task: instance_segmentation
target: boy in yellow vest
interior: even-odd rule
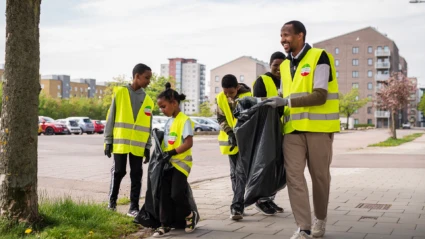
[[[152,237],[160,237],[167,236],[170,232],[173,221],[185,218],[186,222],[185,232],[190,233],[194,231],[198,220],[198,214],[192,210],[187,195],[188,185],[187,178],[191,170],[192,164],[192,153],[194,124],[187,115],[181,112],[179,106],[181,101],[185,100],[186,96],[177,92],[171,88],[171,84],[167,82],[165,91],[159,94],[157,98],[157,102],[160,109],[166,116],[170,117],[164,127],[164,139],[162,145],[166,161],[171,163],[172,168],[164,171],[161,180],[161,184],[159,206],[159,210],[161,227],[157,228]]]
[[[142,180],[143,168],[142,169],[143,156],[148,161],[150,157],[151,139],[150,135],[152,123],[151,111],[154,106],[152,99],[148,96],[144,90],[149,84],[152,73],[150,68],[143,64],[137,64],[133,70],[133,81],[130,85],[117,87],[114,91],[114,96],[108,113],[104,136],[105,138],[105,155],[109,158],[114,154],[114,163],[111,172],[111,180],[108,209],[112,210],[116,210],[116,204],[121,182],[126,173],[127,155],[129,156],[131,185],[130,200],[130,208],[127,215],[134,217],[138,214]]]
[[[266,98],[275,97],[282,94],[281,88],[280,71],[280,65],[285,59],[285,55],[281,52],[276,52],[271,55],[270,64],[271,72],[268,72],[261,76],[255,81],[253,89],[253,97]],[[260,211],[265,215],[273,215],[277,213],[283,213],[284,209],[278,206],[274,201],[275,195],[270,196],[262,198],[257,201],[255,205],[256,209]]]
[[[230,208],[231,212],[230,218],[233,220],[238,220],[243,219],[244,205],[244,199],[246,179],[244,175],[238,151],[236,139],[233,129],[236,124],[236,120],[233,115],[233,111],[236,106],[236,99],[251,96],[251,89],[246,85],[242,83],[238,83],[237,78],[233,75],[229,74],[222,77],[222,85],[223,91],[217,95],[216,99],[217,105],[217,119],[221,129],[219,135],[218,139],[221,153],[229,156],[231,175],[232,188],[234,194],[232,204]]]

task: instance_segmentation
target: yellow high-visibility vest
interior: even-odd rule
[[[264,83],[267,94],[266,96],[267,98],[274,97],[279,95],[278,90],[271,76],[263,75],[259,76],[263,79],[263,83]],[[253,89],[254,87],[256,81],[254,81],[253,85]]]
[[[187,120],[190,120],[191,124],[192,129],[194,129],[194,122],[187,116],[184,113],[180,112],[176,117],[172,123],[170,127],[168,138],[168,145],[166,148],[162,142],[162,149],[165,151],[169,151],[177,148],[183,144],[182,135],[183,137],[184,126]],[[186,151],[178,154],[172,157],[170,162],[174,167],[188,177],[191,170],[192,164],[192,150],[191,148]]]
[[[120,154],[125,154],[132,153],[133,155],[143,157],[146,145],[150,136],[151,128],[151,116],[154,104],[151,98],[147,94],[135,121],[134,120],[130,97],[128,89],[125,87],[117,87],[115,91],[115,106],[116,104],[115,120],[113,132],[113,153]]]
[[[334,57],[329,53],[327,53],[330,63],[333,78],[332,81],[328,82],[328,91],[327,100],[325,104],[319,106],[303,107],[285,107],[284,116],[284,134],[288,134],[294,131],[318,132],[325,133],[339,132],[340,128],[338,85],[334,63]],[[314,73],[319,59],[323,51],[323,49],[311,48],[299,63],[293,79],[291,75],[290,65],[290,61],[288,58],[281,64],[280,69],[282,81],[283,95],[284,98],[294,98],[304,96],[312,93],[314,82]]]
[[[222,92],[218,94],[216,98],[218,106],[222,111],[225,114],[226,120],[228,124],[232,129],[236,126],[237,120],[233,115],[230,108],[227,97],[225,96],[224,92]],[[220,130],[218,138],[221,153],[225,155],[234,155],[238,153],[238,147],[235,147],[231,152],[230,150],[231,146],[230,146],[228,141],[229,137],[225,131],[221,130]],[[239,95],[240,99],[248,96],[252,96],[251,92],[247,92]]]

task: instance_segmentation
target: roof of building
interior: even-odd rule
[[[254,58],[250,56],[243,56],[239,57],[235,59],[223,64],[216,67],[212,69],[211,70],[211,71],[221,67],[225,65],[229,64],[240,59],[245,58],[249,58],[249,59],[254,61],[259,64],[264,65],[266,67],[270,66],[269,65],[268,63],[260,60],[256,58]]]
[[[326,39],[315,43],[313,45],[321,43],[337,38],[351,34],[356,33],[356,32],[365,30],[370,29],[381,35],[391,41],[395,44],[395,42],[387,36],[387,34],[382,33],[377,30],[376,28],[369,26],[367,27],[353,31],[343,34]]]

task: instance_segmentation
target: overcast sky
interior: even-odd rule
[[[211,69],[243,55],[251,56],[267,62],[274,51],[283,50],[280,44],[280,27],[289,20],[301,20],[307,27],[307,42],[312,43],[372,25],[397,43],[401,55],[408,60],[409,76],[417,76],[423,85],[425,82],[425,4],[409,4],[409,0],[274,0],[131,0],[42,0],[40,34],[41,52],[41,74],[67,74],[74,78],[95,78],[99,82],[111,80],[115,76],[124,74],[130,77],[133,66],[137,63],[142,62],[152,67],[153,71],[159,73],[160,63],[167,63],[169,57],[197,58],[200,63],[207,65],[208,76]],[[4,63],[5,33],[5,14],[0,17],[0,62]],[[5,0],[0,0],[0,12],[5,12]]]

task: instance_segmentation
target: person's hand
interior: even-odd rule
[[[145,148],[144,156],[145,158],[143,163],[145,164],[149,163],[150,159],[150,149],[147,149]]]
[[[235,135],[233,131],[229,131],[228,134],[228,141],[231,147],[230,150],[231,152],[237,145],[237,143]]]
[[[267,99],[265,105],[271,106],[273,108],[281,107],[289,105],[288,104],[288,99],[276,96],[277,97],[272,97]]]
[[[173,156],[177,155],[177,153],[175,149],[172,150],[163,152],[163,159],[165,162],[169,162],[172,157]]]
[[[113,147],[112,144],[107,144],[105,145],[104,154],[109,158],[111,158],[112,151]]]

